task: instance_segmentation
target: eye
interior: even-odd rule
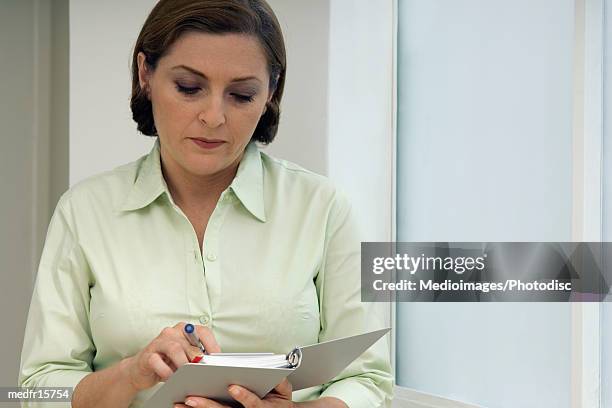
[[[254,97],[254,95],[241,94],[237,93],[231,93],[232,96],[240,103],[245,103],[252,102]]]
[[[176,87],[177,91],[186,95],[193,95],[197,93],[200,89],[199,87],[191,87],[182,85],[178,83],[176,83]]]

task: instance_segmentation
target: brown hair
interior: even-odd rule
[[[149,136],[157,136],[153,115],[151,102],[139,83],[137,57],[139,52],[144,52],[146,64],[154,70],[159,60],[166,54],[173,43],[183,34],[192,31],[218,34],[231,33],[247,34],[257,37],[261,44],[266,56],[270,78],[270,90],[273,95],[253,134],[251,139],[266,144],[271,143],[277,132],[280,114],[280,104],[284,86],[286,66],[286,53],[281,29],[274,13],[265,0],[160,0],[153,9],[144,23],[135,45],[132,60],[132,83],[131,104],[132,116],[140,132]]]

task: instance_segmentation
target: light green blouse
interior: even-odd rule
[[[174,204],[162,175],[158,141],[150,153],[135,162],[81,182],[69,190],[58,203],[49,228],[29,312],[18,380],[21,386],[75,386],[87,373],[105,368],[141,350],[166,327],[184,321],[209,326],[224,352],[253,351],[285,353],[297,345],[306,345],[381,328],[383,324],[373,304],[360,302],[360,241],[348,201],[325,178],[260,152],[254,143],[249,144],[232,184],[223,192],[209,220],[201,253],[194,229],[179,207]],[[378,407],[391,397],[392,387],[387,337],[383,338],[330,383],[293,393],[296,402],[327,395],[339,398],[352,407]],[[161,384],[138,394],[131,407],[139,407]]]

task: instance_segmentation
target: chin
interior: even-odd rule
[[[222,170],[222,168],[214,166],[203,166],[199,165],[201,166],[194,166],[189,168],[189,172],[197,176],[209,176],[217,173]]]
[[[193,174],[199,176],[209,176],[218,173],[228,167],[223,164],[224,163],[220,163],[215,160],[211,160],[211,158],[202,159],[197,163],[193,163],[188,167],[188,171]],[[208,163],[201,163],[206,160]]]
[[[209,176],[223,171],[232,166],[233,162],[231,155],[224,151],[205,152],[199,151],[190,151],[183,155],[183,167],[189,172],[194,175],[201,176]]]

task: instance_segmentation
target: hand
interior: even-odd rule
[[[237,401],[241,403],[246,408],[293,408],[297,405],[291,400],[292,396],[292,386],[286,378],[262,399],[245,388],[237,385],[229,385],[228,390],[229,394]],[[185,400],[185,404],[175,404],[174,408],[187,408],[191,407],[202,408],[217,408],[230,407],[229,405],[225,405],[216,401],[196,396],[188,396]]]
[[[183,333],[186,323],[182,322],[174,326],[164,328],[157,337],[150,342],[147,346],[136,355],[125,360],[125,370],[131,384],[137,392],[151,387],[161,381],[165,381],[180,367],[202,353],[199,348],[191,345]],[[220,348],[211,330],[203,326],[195,325],[196,332],[208,353],[221,352]]]

